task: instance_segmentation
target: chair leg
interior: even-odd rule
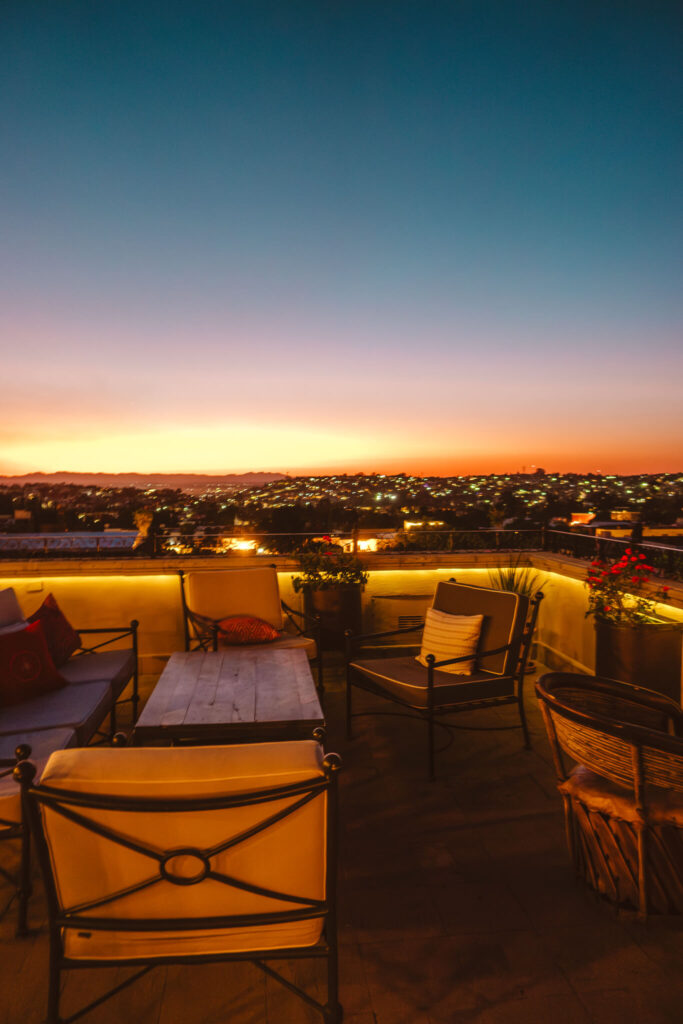
[[[18,894],[18,913],[16,934],[19,938],[28,934],[28,905],[31,893],[31,840],[30,831],[26,822],[22,828],[21,841],[21,852]]]
[[[55,935],[51,935],[50,940],[50,955],[49,970],[48,993],[48,1000],[46,1024],[61,1024],[59,1013],[60,991],[60,976],[59,953],[57,946],[57,939]]]
[[[322,700],[324,696],[324,667],[322,646],[318,650],[317,665],[318,687],[319,698]]]
[[[648,916],[647,855],[647,847],[646,826],[641,823],[636,824],[637,834],[638,862],[638,879],[639,901],[638,916],[640,920],[646,921]]]
[[[434,781],[435,777],[435,748],[434,725],[434,719],[433,712],[430,710],[428,714],[428,759],[429,777],[430,781]]]
[[[343,1011],[338,999],[339,992],[338,977],[338,953],[336,935],[330,946],[329,953],[327,959],[327,1002],[324,1012],[324,1017],[326,1024],[341,1024],[343,1017]]]
[[[523,698],[521,695],[518,699],[518,706],[522,730],[523,730],[524,740],[524,749],[531,749],[531,745],[530,736],[526,719],[526,715]]]
[[[346,677],[346,736],[347,740],[352,739],[352,689],[351,674],[352,670],[347,662]]]

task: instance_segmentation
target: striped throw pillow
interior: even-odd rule
[[[449,614],[429,607],[426,614],[421,650],[416,660],[423,665],[427,665],[427,654],[433,654],[437,662],[467,655],[471,656],[470,660],[458,662],[438,670],[458,675],[470,675],[474,669],[476,652],[483,620],[483,614],[468,616]]]

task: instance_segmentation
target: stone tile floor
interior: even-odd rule
[[[341,998],[347,1024],[576,1024],[677,1023],[683,1020],[683,928],[678,921],[651,920],[646,926],[613,912],[574,881],[565,848],[562,817],[547,743],[530,680],[527,691],[534,750],[523,751],[520,732],[456,732],[454,743],[438,757],[436,783],[426,781],[424,731],[420,724],[391,717],[360,718],[353,742],[344,741],[342,670],[339,664],[328,672],[328,747],[343,755],[340,881]],[[84,1018],[90,1024],[220,1024],[311,1024],[321,1018],[249,964],[159,968]],[[39,882],[31,908],[32,934],[26,940],[13,939],[14,906],[10,905],[0,918],[0,1024],[37,1024],[44,1016],[47,955],[44,902]],[[128,970],[73,972],[66,979],[63,1011],[69,1013],[99,994],[111,979],[123,980]],[[292,963],[288,975],[324,999],[322,965]],[[476,725],[514,723],[513,708],[467,716]],[[9,843],[0,848],[3,863],[10,866],[14,854]],[[359,696],[358,709],[373,706],[372,697]]]

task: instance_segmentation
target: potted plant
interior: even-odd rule
[[[342,649],[344,645],[344,633],[348,629],[355,633],[361,632],[361,596],[362,590],[369,577],[362,562],[356,555],[344,551],[342,547],[332,543],[330,536],[325,536],[321,543],[311,543],[299,559],[300,574],[291,581],[296,592],[303,591],[305,614],[320,617],[323,643],[326,648]]]
[[[592,562],[586,578],[589,594],[587,615],[594,615],[596,634],[596,674],[656,690],[681,702],[681,624],[663,619],[656,614],[655,598],[666,600],[670,588],[663,584],[652,598],[643,593],[646,584],[658,573],[648,562],[646,556],[628,547],[620,559],[612,561],[597,559]]]
[[[488,573],[489,583],[492,588],[497,590],[513,592],[529,599],[529,610],[531,615],[531,602],[538,592],[542,595],[545,584],[541,573],[528,565],[522,565],[522,554],[511,560],[509,565],[499,566]],[[527,675],[536,672],[536,663],[529,658],[525,671]]]

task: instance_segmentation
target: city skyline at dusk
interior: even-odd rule
[[[200,3],[27,5],[14,0],[3,9],[0,107],[3,141],[0,314],[3,354],[0,472],[398,472],[441,475],[527,471],[655,473],[682,469],[682,195],[683,9],[678,4],[544,3],[322,3]]]

